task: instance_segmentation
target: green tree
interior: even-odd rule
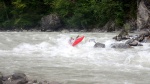
[[[39,22],[42,16],[47,15],[52,13],[56,13],[60,16],[62,21],[65,26],[69,26],[71,28],[77,27],[80,28],[86,28],[101,27],[105,25],[109,20],[114,20],[116,24],[116,25],[123,26],[124,22],[128,19],[132,19],[132,18],[136,19],[136,17],[137,5],[136,0],[0,0],[0,27],[3,27],[7,29],[20,28],[28,29],[35,26],[39,25]]]

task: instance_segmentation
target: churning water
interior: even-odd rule
[[[43,80],[57,81],[66,84],[149,84],[150,82],[150,43],[144,43],[143,46],[136,47],[129,49],[116,49],[110,48],[110,44],[117,42],[112,39],[113,36],[118,35],[115,33],[60,33],[52,32],[54,33],[49,32],[45,33],[41,32],[1,32],[0,35],[0,72],[7,74],[12,74],[13,72],[20,71],[24,72],[30,78],[38,79]],[[85,36],[84,40],[77,46],[73,47],[69,45],[68,41],[70,37],[75,37],[78,35]],[[105,43],[107,48],[93,48],[94,43],[89,41],[90,39],[94,39],[98,42]]]

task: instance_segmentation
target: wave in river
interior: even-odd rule
[[[124,84],[133,84],[140,83],[144,84],[149,83],[150,69],[150,43],[143,43],[144,46],[135,47],[130,49],[114,49],[109,46],[113,43],[117,43],[111,38],[116,34],[112,33],[103,34],[105,33],[70,33],[66,34],[54,33],[38,33],[1,33],[0,38],[1,39],[0,44],[0,70],[6,74],[12,73],[17,70],[22,71],[26,73],[31,77],[35,78],[40,79],[44,77],[49,80],[59,80],[66,84],[102,84],[100,83],[107,84],[117,84],[115,83]],[[71,36],[74,37],[79,34],[85,36],[85,38],[78,46],[74,47],[69,45],[68,41]],[[99,42],[106,44],[106,48],[93,48],[95,42],[89,42],[90,39],[94,39]]]

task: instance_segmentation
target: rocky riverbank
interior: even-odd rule
[[[55,81],[50,81],[46,80],[42,81],[39,81],[35,79],[29,79],[26,75],[26,74],[18,72],[14,73],[15,74],[4,76],[6,75],[3,75],[0,71],[0,84],[62,84],[62,83]]]
[[[117,41],[122,41],[118,43],[113,43],[110,45],[112,49],[113,48],[121,48],[126,49],[127,48],[131,48],[135,46],[143,46],[143,43],[150,43],[150,30],[147,29],[147,30],[142,31],[138,34],[133,35],[129,35],[129,33],[124,30],[122,30],[119,34],[119,35],[113,37],[113,39]],[[97,48],[105,48],[105,44],[98,42],[97,43],[94,39],[95,44],[94,47]]]

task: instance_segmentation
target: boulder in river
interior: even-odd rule
[[[29,81],[28,80],[25,74],[23,73],[15,73],[12,75],[4,77],[4,79],[3,84],[25,84]]]
[[[146,31],[141,31],[142,33],[138,35],[135,39],[140,42],[149,42],[150,38],[150,30],[144,30]]]
[[[112,38],[115,39],[116,41],[120,41],[130,39],[128,32],[124,29],[119,33],[120,34]]]
[[[111,43],[111,48],[122,48],[123,49],[130,48],[132,47],[128,44],[122,43],[113,43],[112,45]]]
[[[131,46],[143,46],[140,42],[134,39],[130,39],[126,41],[125,44],[129,44]]]
[[[0,84],[62,84],[62,83],[55,81],[51,81],[51,82],[44,80],[46,81],[31,80],[33,79],[29,80],[25,74],[20,72],[16,72],[18,73],[14,73],[13,75],[3,76],[0,72]]]
[[[94,48],[105,48],[105,44],[97,42],[96,44],[95,42]]]

